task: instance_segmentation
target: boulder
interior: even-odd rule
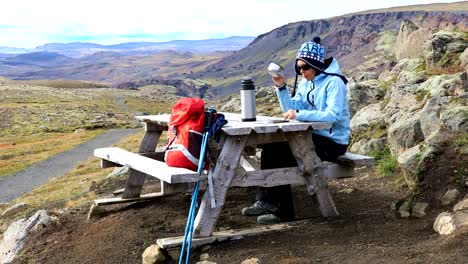
[[[460,192],[456,189],[450,189],[446,191],[446,193],[442,196],[440,200],[442,205],[444,206],[449,205],[454,203],[460,195]]]
[[[426,216],[426,210],[429,205],[429,203],[427,203],[419,202],[415,204],[412,209],[411,216],[417,218],[422,218]]]
[[[408,186],[412,190],[416,189],[419,184],[419,181],[417,173],[420,162],[419,157],[420,155],[419,146],[415,146],[405,151],[400,155],[399,155],[397,160],[403,172],[403,175]]]
[[[442,124],[439,119],[439,115],[442,109],[447,105],[449,101],[449,97],[433,97],[427,101],[420,113],[420,117],[419,117],[421,128],[424,138],[428,138],[434,131],[438,130],[441,124]]]
[[[466,74],[468,74],[468,48],[466,48],[463,53],[461,53],[459,60],[460,60],[460,64],[465,70]]]
[[[467,78],[465,73],[456,73],[458,74],[448,75],[444,74],[433,76],[424,82],[417,88],[416,92],[424,91],[429,92],[432,97],[439,96],[459,96],[467,92],[468,92],[468,85]]]
[[[454,206],[453,211],[455,211],[468,210],[468,198],[466,198],[460,201]]]
[[[357,111],[357,112],[353,117],[350,122],[350,126],[353,133],[358,133],[366,131],[371,124],[378,123],[382,120],[382,113],[380,109],[381,108],[380,103],[376,103],[365,106]]]
[[[379,78],[379,74],[376,72],[364,72],[356,79],[361,82],[364,81],[371,80],[375,80]]]
[[[468,106],[457,106],[455,107],[451,107],[440,114],[440,118],[445,127],[446,128],[450,131],[456,133],[464,133],[468,132]]]
[[[395,83],[397,86],[404,87],[409,85],[418,84],[424,82],[427,78],[424,71],[424,60],[420,58],[414,59],[403,59],[399,61],[392,71],[392,73],[396,75],[397,79]]]
[[[401,22],[399,33],[395,44],[394,51],[395,56],[397,60],[417,58],[422,56],[424,52],[423,46],[432,36],[431,30],[419,27],[411,21],[406,19]]]
[[[388,135],[387,139],[389,144],[389,147],[393,155],[400,155],[408,149],[413,147],[417,145],[424,140],[424,136],[422,132],[420,123],[419,118],[419,114],[413,114],[402,117],[388,128]]]
[[[468,42],[465,38],[465,34],[461,32],[449,31],[441,31],[434,34],[430,40],[425,44],[425,54],[424,54],[426,62],[427,67],[432,68],[441,68],[449,66],[454,64],[455,60],[459,59],[459,54],[463,52],[468,46]]]
[[[463,211],[458,211],[453,213],[445,212],[442,213],[438,215],[434,223],[433,228],[435,231],[442,235],[447,235],[451,234],[462,227],[467,226],[468,226],[468,210],[461,210]]]
[[[372,152],[382,151],[385,147],[387,145],[387,141],[386,138],[382,138],[374,139],[376,138],[372,138],[370,139],[363,139],[353,144],[350,149],[351,152],[360,154],[365,155],[366,155]]]
[[[30,233],[39,231],[45,227],[58,222],[57,217],[53,216],[49,216],[45,210],[39,210],[32,216],[28,218],[20,219],[12,223],[8,228],[3,235],[3,238],[0,242],[0,263],[4,264],[12,262],[18,253],[22,248]]]
[[[370,104],[377,103],[384,95],[382,90],[378,88],[379,82],[375,80],[372,81],[363,82],[357,83],[353,83],[348,85],[349,108],[350,112],[352,118],[357,111],[358,111],[362,108]]]
[[[160,264],[165,263],[166,259],[166,258],[163,253],[161,248],[157,245],[152,245],[148,247],[147,247],[143,253],[142,258],[142,263],[145,264]]]

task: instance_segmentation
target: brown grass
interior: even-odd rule
[[[104,132],[104,130],[96,130],[92,131],[83,131],[79,133],[45,133],[32,136],[8,137],[0,138],[0,177],[5,176],[25,168],[33,164],[46,159],[56,154],[70,149],[77,145],[94,137]]]

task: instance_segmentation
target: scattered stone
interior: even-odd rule
[[[77,129],[73,132],[76,133],[81,133],[85,131],[85,129],[81,128]]]
[[[454,232],[458,229],[464,226],[468,226],[468,210],[461,210],[463,211],[459,211],[452,213],[444,212],[438,215],[434,223],[433,227],[435,231],[442,235],[446,235],[450,234]]]
[[[399,209],[399,213],[401,218],[406,218],[410,217],[410,205],[409,201],[405,201],[400,207]]]
[[[355,191],[355,189],[353,188],[346,188],[348,189],[343,189],[338,191],[338,193],[344,193],[349,194]]]
[[[215,262],[210,261],[206,260],[202,260],[204,261],[200,261],[195,264],[218,264]]]
[[[464,199],[459,202],[454,206],[453,211],[459,211],[468,209],[468,198],[466,198]]]
[[[31,232],[36,232],[54,223],[58,223],[58,218],[53,216],[49,216],[45,210],[39,210],[32,216],[27,219],[26,218],[20,219],[12,223],[8,228],[3,235],[3,238],[0,242],[0,263],[4,264],[9,263],[13,261],[17,254],[22,248],[28,237]]]
[[[245,260],[240,264],[258,264],[260,263],[258,259],[256,258],[250,258]]]
[[[208,253],[204,253],[200,255],[199,260],[201,261],[208,260],[209,256],[209,254]]]
[[[442,197],[440,200],[441,200],[441,204],[444,206],[449,205],[455,202],[455,200],[459,197],[460,193],[457,189],[449,189]]]
[[[161,248],[157,245],[152,245],[144,250],[142,257],[142,263],[145,264],[155,264],[164,263],[166,259],[163,253]]]
[[[4,211],[2,213],[0,216],[3,217],[7,217],[12,216],[20,212],[25,210],[26,209],[28,205],[25,203],[18,203],[8,208]]]
[[[411,216],[418,218],[422,218],[426,216],[426,210],[429,205],[428,203],[423,203],[419,202],[415,204],[412,210]]]

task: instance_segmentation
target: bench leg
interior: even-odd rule
[[[127,181],[126,185],[125,190],[122,195],[122,198],[132,198],[139,197],[146,177],[146,174],[137,171],[131,170],[130,175]],[[154,152],[157,144],[161,135],[162,131],[149,131],[147,130],[141,143],[139,148],[139,152]]]
[[[215,168],[211,171],[213,178],[213,186],[216,203],[216,208],[211,208],[209,192],[205,190],[194,224],[197,235],[204,237],[211,236],[219,216],[220,212],[223,207],[228,190],[235,173],[242,152],[247,141],[248,136],[242,136],[237,138],[233,137],[227,138],[222,149]]]
[[[314,194],[318,202],[322,216],[327,217],[333,217],[339,215],[334,203],[332,197],[328,188],[328,184],[325,178],[325,172],[321,165],[321,161],[315,152],[315,148],[311,136],[311,131],[304,131],[300,132],[295,132],[285,133],[289,143],[292,152],[296,159],[300,170],[305,172],[304,176],[306,180],[307,190],[310,194]]]

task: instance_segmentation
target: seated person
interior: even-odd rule
[[[346,79],[342,74],[337,61],[333,58],[324,59],[325,55],[325,49],[320,43],[320,37],[315,37],[312,41],[304,43],[296,54],[295,69],[297,75],[302,75],[302,79],[298,86],[298,92],[291,98],[288,92],[285,76],[273,77],[277,95],[283,112],[283,116],[287,119],[295,119],[299,121],[310,121],[333,122],[332,128],[325,130],[314,130],[311,135],[315,146],[315,150],[319,158],[323,161],[336,161],[337,157],[344,154],[348,147],[350,132],[350,118],[347,94]],[[291,189],[291,185],[284,185],[266,188],[259,187],[256,194],[256,203],[250,207],[243,208],[242,214],[250,216],[257,216],[257,222],[261,224],[268,224],[292,220],[294,216]],[[263,145],[261,156],[261,169],[267,169],[297,166],[296,161],[287,142]],[[295,83],[294,92],[296,87]]]

